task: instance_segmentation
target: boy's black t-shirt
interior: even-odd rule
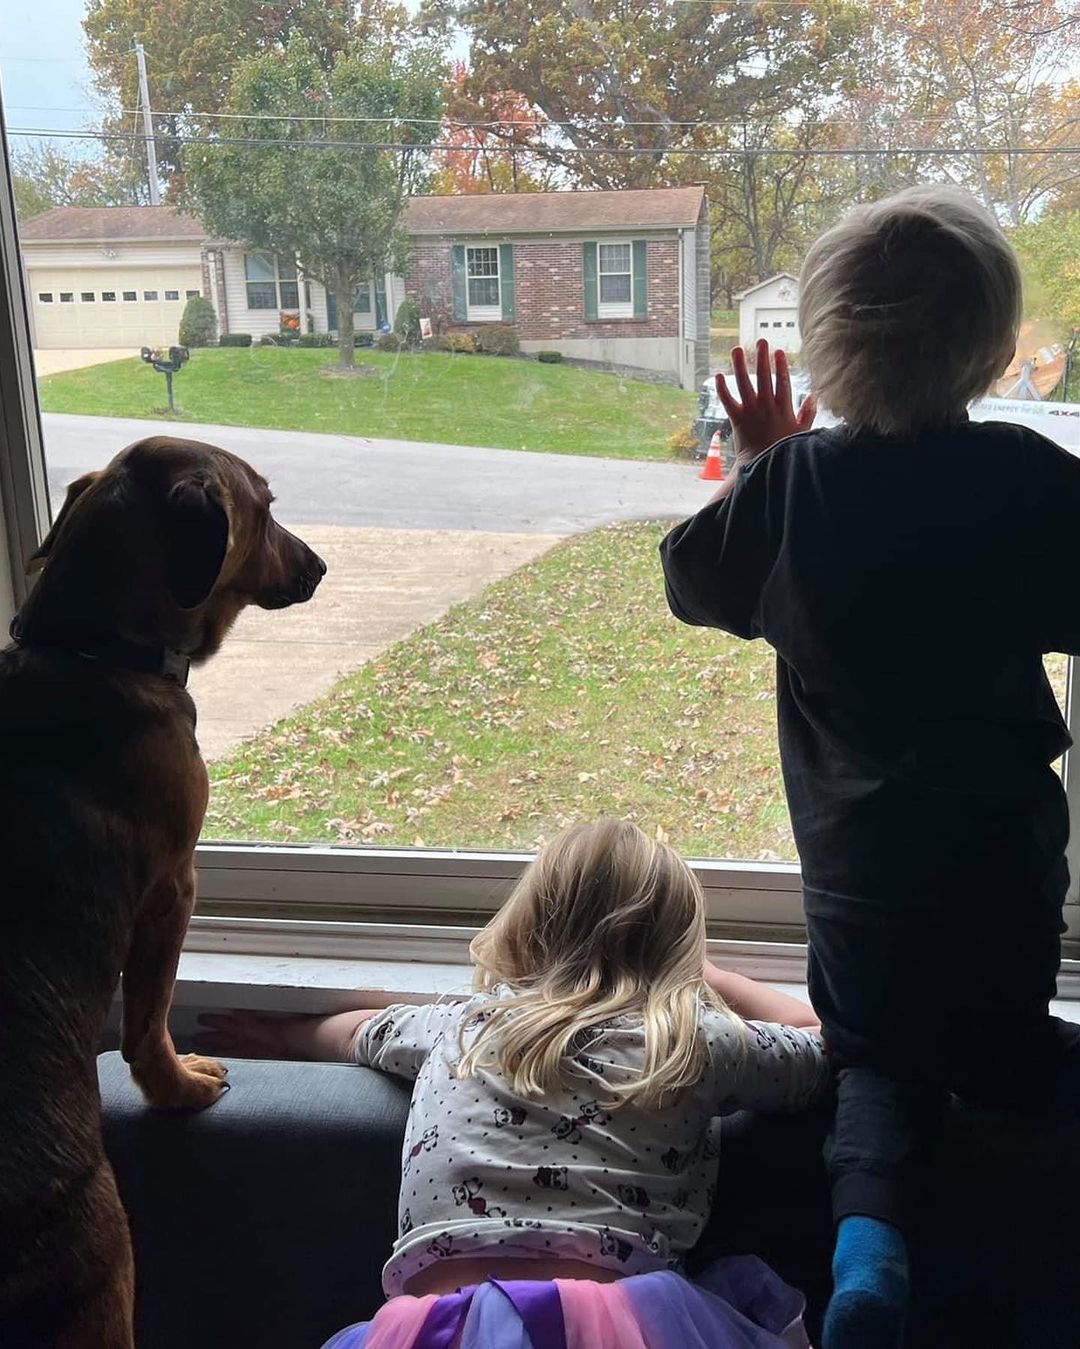
[[[1071,742],[1042,665],[1043,652],[1080,653],[1080,582],[1075,551],[1080,538],[1080,461],[1031,430],[1010,425],[965,423],[906,442],[837,428],[811,431],[781,442],[744,469],[732,493],[674,529],[660,545],[670,607],[683,621],[769,641],[778,654],[778,717],[782,766],[809,910],[825,914],[852,901],[921,907],[973,889],[1009,905],[1019,884],[1060,904],[1067,819],[1061,782],[1050,765]]]

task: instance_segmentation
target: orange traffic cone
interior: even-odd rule
[[[725,476],[721,434],[718,430],[712,436],[702,471],[699,476],[700,480],[713,481],[723,481]]]

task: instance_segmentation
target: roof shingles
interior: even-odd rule
[[[19,223],[19,231],[22,242],[90,242],[183,239],[198,241],[207,237],[206,230],[198,218],[167,206],[105,207],[67,207],[53,208]]]

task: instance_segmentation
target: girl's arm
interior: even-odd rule
[[[811,1006],[799,1000],[739,974],[722,970],[706,960],[704,978],[709,987],[720,996],[729,1008],[743,1019],[790,1025],[801,1029],[820,1030],[819,1019]]]
[[[327,1062],[353,1062],[353,1042],[361,1026],[378,1014],[381,1009],[363,1009],[324,1016],[310,1015],[287,1016],[240,1010],[204,1014],[198,1019],[203,1032],[197,1039],[198,1047],[210,1053],[237,1057],[302,1059]]]

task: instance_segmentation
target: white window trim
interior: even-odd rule
[[[499,245],[485,244],[465,245],[466,318],[468,322],[502,322],[502,294],[501,253]],[[470,293],[469,284],[470,279],[469,270],[469,253],[481,250],[494,252],[496,267],[495,278],[498,284],[499,302],[495,305],[473,305],[469,298]]]
[[[477,852],[203,844],[196,855],[200,909],[193,922],[186,950],[272,956],[280,970],[283,957],[316,958],[385,955],[408,961],[442,959],[458,965],[472,931],[494,910],[529,859],[525,854]],[[48,531],[50,514],[41,426],[32,366],[27,295],[16,240],[13,198],[8,164],[0,157],[0,540],[6,547],[10,568],[0,568],[0,610],[14,610],[29,593],[23,563]],[[713,860],[692,863],[707,895],[710,936],[721,943],[716,952],[755,952],[753,971],[766,977],[788,977],[804,958],[799,872],[795,865]],[[1080,760],[1066,759],[1065,784],[1074,822],[1069,858],[1073,875],[1066,912],[1068,957],[1080,956]],[[1080,684],[1071,662],[1066,709],[1070,725],[1080,725]],[[1072,960],[1064,968],[1064,986],[1074,991],[1080,965]],[[3,115],[0,107],[0,140],[3,144]]]
[[[634,251],[632,239],[612,238],[605,238],[596,240],[597,250],[597,319],[634,318]],[[606,275],[630,275],[630,301],[604,303],[601,299],[602,279]],[[603,246],[628,246],[630,257],[629,272],[608,272],[601,268],[601,250]]]

